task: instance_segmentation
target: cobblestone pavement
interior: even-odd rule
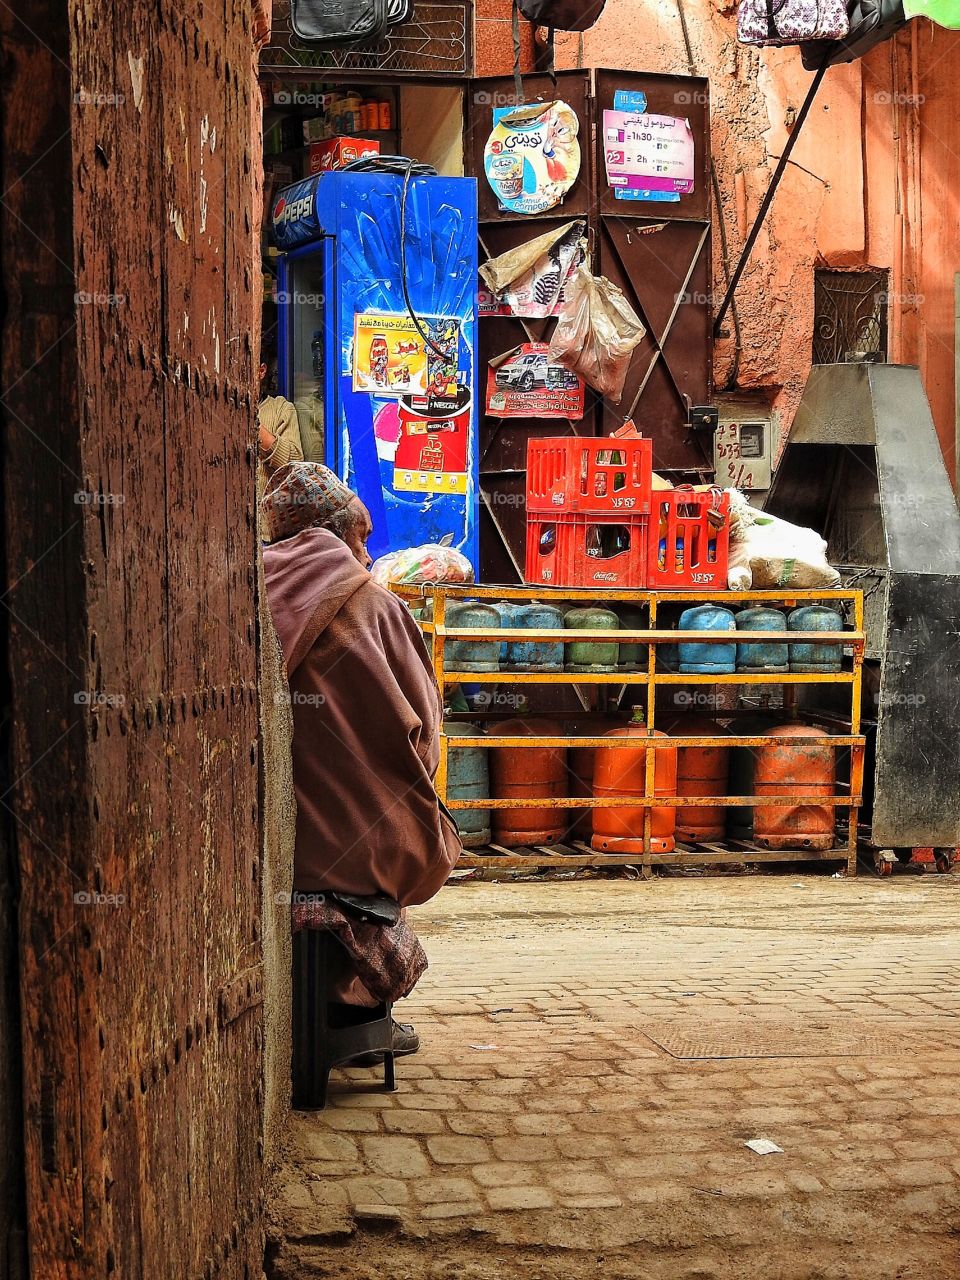
[[[789,873],[780,876],[454,885],[414,915],[432,966],[400,1015],[415,1021],[424,1043],[420,1055],[398,1062],[399,1092],[379,1092],[372,1071],[351,1070],[334,1077],[327,1111],[293,1117],[272,1205],[273,1275],[491,1277],[643,1276],[648,1277],[960,1277],[960,876],[846,881]],[[773,1140],[784,1152],[761,1157],[743,1144],[756,1136]]]

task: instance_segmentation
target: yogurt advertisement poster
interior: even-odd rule
[[[688,120],[676,117],[619,110],[603,110],[604,154],[607,180],[617,199],[677,202],[681,195],[694,191],[695,155],[693,135]]]
[[[538,214],[555,207],[572,187],[579,173],[581,156],[578,138],[579,122],[572,108],[562,100],[494,109],[492,131],[485,146],[484,169],[488,183],[496,195],[502,209],[521,214]]]

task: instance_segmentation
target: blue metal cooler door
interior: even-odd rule
[[[338,363],[337,418],[328,413],[327,459],[370,507],[374,528],[369,550],[374,555],[451,536],[453,544],[477,565],[477,462],[475,384],[477,246],[476,181],[468,178],[423,177],[410,179],[404,208],[402,175],[338,173],[322,179],[317,204],[325,227],[332,222],[329,200],[337,194],[335,262],[338,351],[329,353]],[[413,322],[404,299],[400,247],[402,220],[406,247],[406,280],[410,303],[430,344]]]

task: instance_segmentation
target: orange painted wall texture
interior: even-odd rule
[[[814,271],[818,267],[871,267],[889,270],[890,359],[920,365],[948,468],[953,472],[955,441],[954,329],[954,273],[960,270],[960,35],[919,20],[859,62],[828,70],[738,291],[739,355],[732,336],[717,343],[715,365],[717,397],[753,398],[772,407],[783,438],[788,430],[811,365]],[[725,286],[719,219],[723,219],[730,267],[737,257],[811,79],[794,48],[755,50],[737,44],[735,5],[727,0],[608,0],[603,16],[583,38],[583,66],[705,75],[711,81],[712,147],[721,194],[721,209],[714,209],[714,289],[718,302]],[[477,74],[507,74],[513,66],[509,0],[477,0]],[[578,36],[556,33],[557,68],[577,66]],[[681,5],[690,39],[690,57],[684,42]]]

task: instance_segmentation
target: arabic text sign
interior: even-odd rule
[[[606,110],[603,114],[604,151],[607,180],[617,195],[638,190],[686,195],[694,190],[695,154],[693,135],[688,121],[677,117]]]

